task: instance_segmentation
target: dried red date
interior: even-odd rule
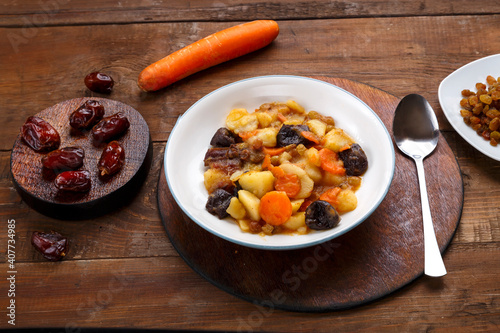
[[[104,107],[99,101],[93,100],[88,100],[71,114],[69,118],[70,126],[76,129],[81,130],[87,129],[93,126],[103,118],[105,112]]]
[[[86,192],[90,190],[91,186],[91,181],[90,172],[84,170],[79,171],[66,171],[59,174],[55,179],[55,185],[57,189],[62,191],[79,192]]]
[[[95,92],[104,93],[111,93],[114,85],[114,81],[109,75],[102,73],[98,72],[94,72],[89,74],[85,77],[84,82],[88,89]]]
[[[58,148],[60,144],[60,138],[59,134],[54,127],[51,126],[48,122],[41,118],[36,116],[32,116],[27,119],[25,123],[21,128],[21,134],[24,141],[27,144],[34,150],[39,152],[50,151]]]
[[[111,139],[115,138],[120,135],[127,130],[131,126],[126,116],[119,112],[111,116],[103,118],[101,121],[92,128],[93,142],[95,146],[99,146],[101,143],[110,141]]]
[[[110,176],[120,171],[124,164],[125,160],[125,152],[123,148],[117,141],[111,141],[107,145],[103,151],[98,163],[98,167],[100,176]]]
[[[68,239],[56,232],[47,233],[35,231],[32,235],[31,242],[35,249],[43,255],[43,257],[50,261],[57,261],[63,258],[66,254],[68,250],[69,244]]]
[[[84,157],[84,150],[79,147],[66,147],[51,152],[49,153],[41,159],[42,165],[44,168],[52,170],[56,173],[63,172],[61,171],[75,170],[79,168],[83,165]]]

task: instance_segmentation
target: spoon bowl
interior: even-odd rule
[[[437,119],[431,106],[425,98],[417,94],[411,94],[406,96],[401,100],[396,109],[393,121],[393,133],[396,144],[401,151],[413,159],[416,164],[421,200],[423,220],[424,240],[424,271],[426,275],[438,277],[446,274],[446,269],[444,265],[437,241],[434,230],[425,181],[425,175],[423,163],[423,159],[429,155],[436,147],[438,142],[439,130]]]

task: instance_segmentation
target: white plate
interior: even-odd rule
[[[168,139],[164,159],[165,173],[169,188],[176,201],[185,213],[194,221],[208,231],[231,242],[255,248],[277,250],[294,249],[315,245],[332,239],[352,229],[363,221],[375,210],[386,195],[393,177],[395,165],[394,149],[390,135],[378,116],[360,99],[340,88],[325,82],[308,78],[292,76],[265,76],[243,80],[227,85],[205,96],[188,109],[178,120]],[[342,215],[339,225],[332,229],[324,231],[313,231],[306,235],[281,235],[263,236],[242,232],[235,222],[230,219],[220,220],[206,211],[205,206],[208,196],[203,181],[204,166],[203,160],[211,139],[217,129],[225,125],[225,119],[232,108],[245,108],[251,113],[265,102],[285,101],[293,99],[309,111],[314,110],[333,117],[337,126],[343,129],[359,143],[366,153],[370,165],[363,177],[361,188],[356,192],[359,206],[353,211]]]
[[[478,81],[486,84],[486,78],[489,74],[496,78],[500,77],[500,54],[496,54],[488,57],[482,58],[465,65],[452,73],[441,82],[438,92],[439,101],[442,109],[446,117],[455,130],[470,144],[475,148],[484,154],[500,162],[500,146],[495,147],[490,145],[489,141],[485,140],[475,132],[472,128],[465,124],[460,113],[460,101],[462,98],[461,91],[465,89],[475,91],[475,85]]]

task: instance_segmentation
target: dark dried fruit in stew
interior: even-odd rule
[[[63,258],[67,253],[69,247],[69,243],[67,238],[56,232],[47,233],[35,231],[32,235],[31,239],[31,243],[36,250],[42,254],[44,258],[50,261],[57,261]]]
[[[232,132],[228,129],[224,127],[220,127],[216,132],[212,138],[209,144],[215,147],[228,147],[235,143],[236,143],[236,139]]]
[[[21,134],[24,141],[29,146],[33,149],[38,152],[44,152],[53,150],[58,148],[60,144],[60,138],[59,134],[55,128],[51,126],[48,122],[41,118],[36,116],[30,116],[25,123],[21,128]]]
[[[75,170],[81,167],[83,164],[85,154],[83,149],[79,147],[66,147],[53,151],[42,157],[41,161],[44,168],[52,170],[57,173],[70,170]]]
[[[99,101],[93,100],[88,100],[73,112],[70,116],[70,126],[76,129],[81,130],[88,129],[94,125],[98,122],[103,118],[105,112],[104,107]]]
[[[99,146],[102,142],[107,142],[123,134],[130,126],[130,124],[126,116],[123,113],[119,112],[115,114],[108,117],[103,118],[99,123],[95,125],[92,129],[93,142],[95,146]]]
[[[293,144],[297,145],[302,144],[306,144],[309,142],[300,133],[304,131],[309,131],[308,125],[282,125],[276,137],[277,141],[277,147],[285,147]]]
[[[116,141],[110,141],[105,148],[102,153],[100,159],[98,163],[98,167],[100,176],[110,176],[116,173],[121,170],[124,164],[125,160],[125,152],[122,146]]]
[[[359,176],[363,174],[367,170],[368,166],[368,162],[367,157],[360,145],[356,143],[353,143],[350,148],[342,151],[338,153],[340,158],[343,162],[346,170],[347,175],[355,176]]]
[[[77,192],[88,192],[91,187],[91,177],[90,172],[85,170],[79,171],[66,171],[61,173],[56,177],[55,181],[55,185],[57,189],[62,191]]]
[[[222,189],[218,189],[209,195],[206,206],[207,211],[214,215],[218,216],[220,220],[230,215],[226,211],[229,206],[231,199],[233,196],[232,194]]]
[[[100,72],[94,72],[89,74],[85,77],[84,82],[88,89],[95,92],[102,93],[111,93],[114,85],[114,81],[111,76]]]
[[[334,227],[339,223],[340,219],[339,215],[335,208],[329,203],[325,201],[321,200],[317,200],[310,204],[307,208],[305,214],[305,222],[307,226],[311,229],[319,230],[323,230],[330,229]]]

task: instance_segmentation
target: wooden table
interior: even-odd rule
[[[3,224],[0,232],[0,290],[0,328],[55,327],[57,332],[71,332],[90,327],[159,328],[163,329],[302,332],[319,331],[415,332],[423,331],[494,332],[500,329],[500,164],[476,151],[455,132],[445,118],[438,102],[437,91],[440,81],[456,69],[473,60],[500,52],[500,3],[496,0],[485,0],[479,4],[468,1],[415,1],[411,0],[309,1],[272,0],[267,2],[137,1],[30,0],[19,2],[3,1],[0,6],[0,213]],[[161,221],[157,203],[157,190],[165,144],[177,118],[198,99],[215,89],[237,80],[267,74],[284,74],[343,78],[368,84],[400,98],[410,93],[419,93],[429,100],[437,114],[441,131],[456,157],[462,174],[465,194],[462,216],[457,231],[443,257],[449,274],[439,280],[423,276],[399,290],[373,302],[347,310],[316,313],[292,312],[266,308],[240,299],[214,286],[190,268],[171,245]],[[99,218],[77,222],[56,220],[42,215],[23,202],[14,188],[10,168],[10,153],[20,127],[27,117],[62,101],[91,95],[82,82],[85,74],[101,69],[115,78],[114,92],[108,97],[127,104],[140,111],[149,126],[153,142],[153,161],[148,177],[135,198],[128,206]],[[252,19],[273,19],[279,22],[280,35],[270,47],[194,75],[156,93],[142,93],[136,85],[137,74],[146,66],[167,54],[218,30]],[[36,230],[55,230],[69,237],[72,245],[66,259],[58,263],[46,262],[30,245],[30,234]],[[7,251],[8,223],[15,219],[15,297],[9,295]],[[15,327],[9,324],[5,308],[15,299]]]

